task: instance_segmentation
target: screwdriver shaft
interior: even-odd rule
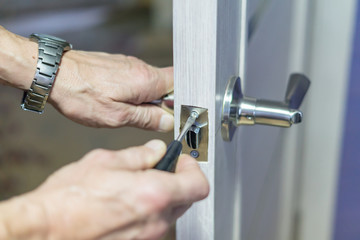
[[[199,115],[196,111],[192,111],[183,128],[177,139],[171,142],[164,156],[158,163],[154,168],[160,170],[171,172],[174,172],[176,165],[178,156],[180,155],[182,148],[182,140],[188,131],[195,122]]]
[[[182,138],[183,139],[185,135],[191,127],[195,122],[196,120],[199,116],[199,115],[196,111],[192,111],[183,128],[181,132],[176,140],[182,142]]]

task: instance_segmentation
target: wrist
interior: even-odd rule
[[[0,203],[0,239],[45,239],[47,231],[46,223],[46,215],[43,208],[40,203],[33,200],[25,195],[24,196],[11,199],[4,202]]]
[[[79,78],[78,71],[78,51],[74,50],[64,52],[59,69],[50,94],[49,95],[48,102],[52,105],[56,105],[60,102],[64,101],[64,97],[65,98],[72,95],[77,93],[76,90],[78,90],[78,83],[82,81]]]
[[[1,27],[0,28],[0,62],[2,63],[0,66],[0,79],[1,83],[25,90],[29,89],[34,77],[36,66],[38,52],[36,43],[31,41],[28,39],[17,35],[12,33]]]

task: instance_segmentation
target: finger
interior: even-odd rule
[[[148,65],[146,67],[142,67],[143,70],[137,72],[143,72],[143,74],[138,74],[138,76],[133,76],[133,81],[128,83],[132,90],[125,95],[128,95],[126,101],[135,104],[140,104],[146,102],[150,102],[159,99],[166,94],[172,91],[174,82],[173,71],[173,67],[163,68],[158,68]]]
[[[209,193],[209,184],[205,176],[202,172],[198,164],[195,159],[194,159],[188,155],[183,154],[179,157],[177,165],[176,172],[174,176],[177,182],[177,189],[173,189],[177,192],[173,194],[172,193],[173,201],[181,204],[192,203],[203,199],[207,197]]]
[[[166,145],[163,141],[159,140],[151,140],[144,145],[135,147],[131,147],[126,149],[114,152],[113,158],[109,160],[106,166],[112,169],[123,169],[136,171],[137,170],[143,170],[151,168],[155,166],[156,164],[166,152]]]
[[[133,106],[129,107],[128,111],[130,112],[129,117],[129,121],[128,121],[130,125],[142,128],[154,130],[162,132],[167,132],[173,129],[174,125],[174,117],[162,109],[156,106],[149,104],[144,104],[143,105]]]
[[[164,85],[165,92],[168,93],[172,91],[173,91],[174,87],[174,71],[173,67],[165,67],[167,68],[163,68],[159,69],[160,73],[160,78],[161,78]]]
[[[148,80],[143,86],[142,94],[144,98],[142,102],[148,102],[159,99],[160,98],[173,90],[174,78],[173,67],[161,68],[151,67],[153,72],[155,72],[150,75],[151,76]]]

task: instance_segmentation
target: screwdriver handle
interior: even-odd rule
[[[162,159],[155,165],[154,169],[162,170],[163,171],[174,172],[175,170],[176,165],[178,157],[180,154],[182,150],[182,143],[179,141],[175,140],[171,142],[168,147],[166,153]]]

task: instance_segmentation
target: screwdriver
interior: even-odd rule
[[[157,164],[154,168],[160,170],[164,171],[173,172],[175,171],[175,169],[178,157],[180,154],[182,150],[182,143],[181,143],[184,137],[188,131],[195,122],[198,117],[199,117],[199,113],[195,111],[192,111],[183,128],[177,139],[172,141],[169,145],[167,149],[166,153],[164,156]]]

